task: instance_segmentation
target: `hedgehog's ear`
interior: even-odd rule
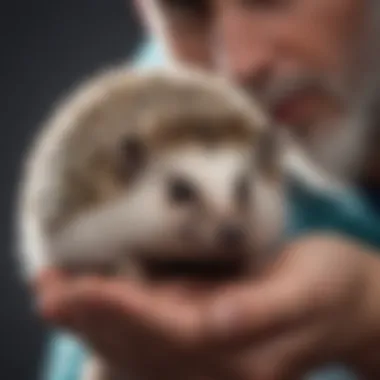
[[[274,179],[278,178],[281,174],[281,170],[282,152],[284,148],[284,141],[282,131],[278,128],[270,126],[264,129],[260,134],[259,140],[256,146],[257,148],[256,160],[258,169],[261,174],[269,179],[273,178]]]
[[[121,142],[120,151],[121,161],[121,165],[123,177],[129,180],[133,178],[140,173],[143,168],[146,164],[148,157],[148,150],[143,141],[140,137],[136,136],[126,136]]]

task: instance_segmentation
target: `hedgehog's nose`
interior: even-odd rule
[[[244,240],[244,233],[243,229],[241,225],[236,223],[225,223],[219,227],[218,232],[218,241],[221,246],[228,249],[234,248],[238,248],[242,244]]]

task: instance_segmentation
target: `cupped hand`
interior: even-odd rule
[[[73,278],[53,270],[42,274],[37,284],[41,314],[48,320],[71,330],[83,337],[93,348],[115,366],[144,379],[172,379],[177,378],[231,380],[277,380],[297,379],[310,369],[329,361],[340,362],[363,369],[365,353],[376,351],[380,352],[380,261],[370,250],[339,238],[316,236],[299,240],[286,247],[276,262],[262,277],[243,283],[221,285],[213,288],[190,289],[183,283],[144,284],[118,279],[111,280],[99,277]]]

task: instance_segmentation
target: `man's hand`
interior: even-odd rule
[[[296,379],[315,366],[332,360],[363,368],[367,352],[380,352],[380,260],[368,251],[337,238],[315,237],[300,240],[286,248],[275,265],[261,278],[247,283],[222,286],[212,289],[189,290],[184,284],[141,285],[123,281],[90,278],[74,280],[52,274],[38,283],[42,312],[46,319],[79,333],[114,365],[126,369],[144,379],[171,378],[204,378],[223,380],[232,379]]]

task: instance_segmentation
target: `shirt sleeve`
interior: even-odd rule
[[[43,364],[41,380],[79,380],[83,371],[84,365],[87,355],[85,348],[72,336],[61,332],[54,332],[48,342],[46,362]]]

